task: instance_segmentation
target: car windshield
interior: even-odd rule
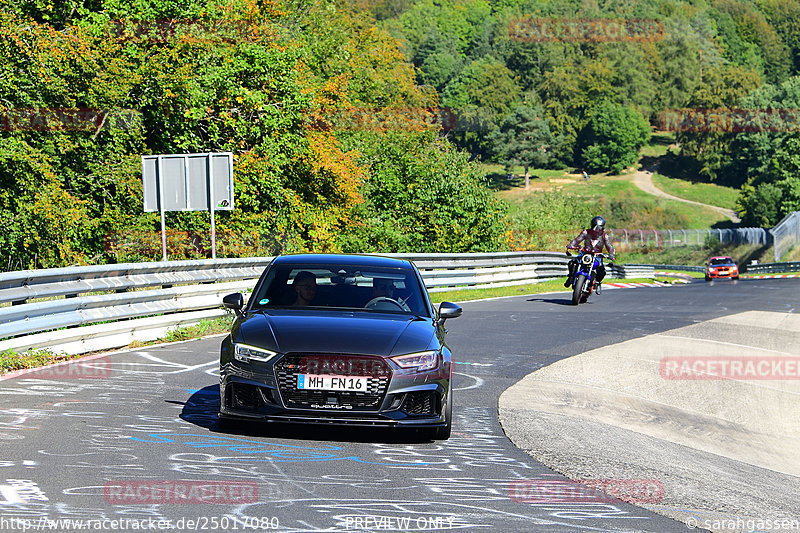
[[[292,307],[305,308],[339,308],[429,316],[422,289],[413,270],[409,268],[392,268],[333,264],[329,265],[311,264],[281,264],[271,266],[264,281],[252,298],[252,309],[268,309]]]
[[[710,264],[713,265],[733,265],[734,263],[732,259],[728,258],[714,258],[716,259],[711,259]]]

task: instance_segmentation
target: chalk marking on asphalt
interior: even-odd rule
[[[164,360],[149,353],[140,351],[141,352],[135,352],[135,355],[169,368],[177,368],[177,370],[167,371],[168,372],[151,371],[123,370],[123,372],[140,373],[174,374],[192,371],[201,368],[217,363],[216,360],[191,366]],[[151,366],[144,363],[114,363],[114,366]]]
[[[454,390],[466,390],[478,388],[484,384],[484,380],[480,377],[474,376],[460,372],[454,372],[454,374],[457,374],[474,379],[476,383],[467,387],[454,388]]]
[[[5,501],[0,500],[0,505],[9,505],[24,504],[27,502],[20,497],[14,487],[7,485],[0,485],[0,495]]]

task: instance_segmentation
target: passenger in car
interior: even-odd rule
[[[317,288],[316,281],[316,276],[314,273],[307,271],[300,271],[294,278],[292,285],[296,293],[296,297],[292,305],[295,306],[310,306],[316,295]]]

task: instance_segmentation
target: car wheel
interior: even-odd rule
[[[453,391],[451,389],[448,395],[448,402],[445,410],[446,426],[434,428],[433,437],[436,440],[446,440],[450,438],[452,430],[452,419],[453,397]]]

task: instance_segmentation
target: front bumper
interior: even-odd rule
[[[706,276],[713,279],[724,278],[734,278],[739,277],[738,270],[719,270],[711,272],[707,270]]]
[[[416,374],[412,376],[404,374],[394,375],[384,380],[377,380],[372,392],[376,394],[355,398],[353,393],[329,391],[309,395],[306,402],[298,401],[297,389],[292,386],[291,376],[273,367],[259,371],[249,371],[233,364],[222,366],[220,373],[220,418],[287,423],[399,427],[442,427],[446,422],[444,413],[450,389],[449,378],[443,380],[438,372]],[[382,386],[378,381],[386,381]]]

